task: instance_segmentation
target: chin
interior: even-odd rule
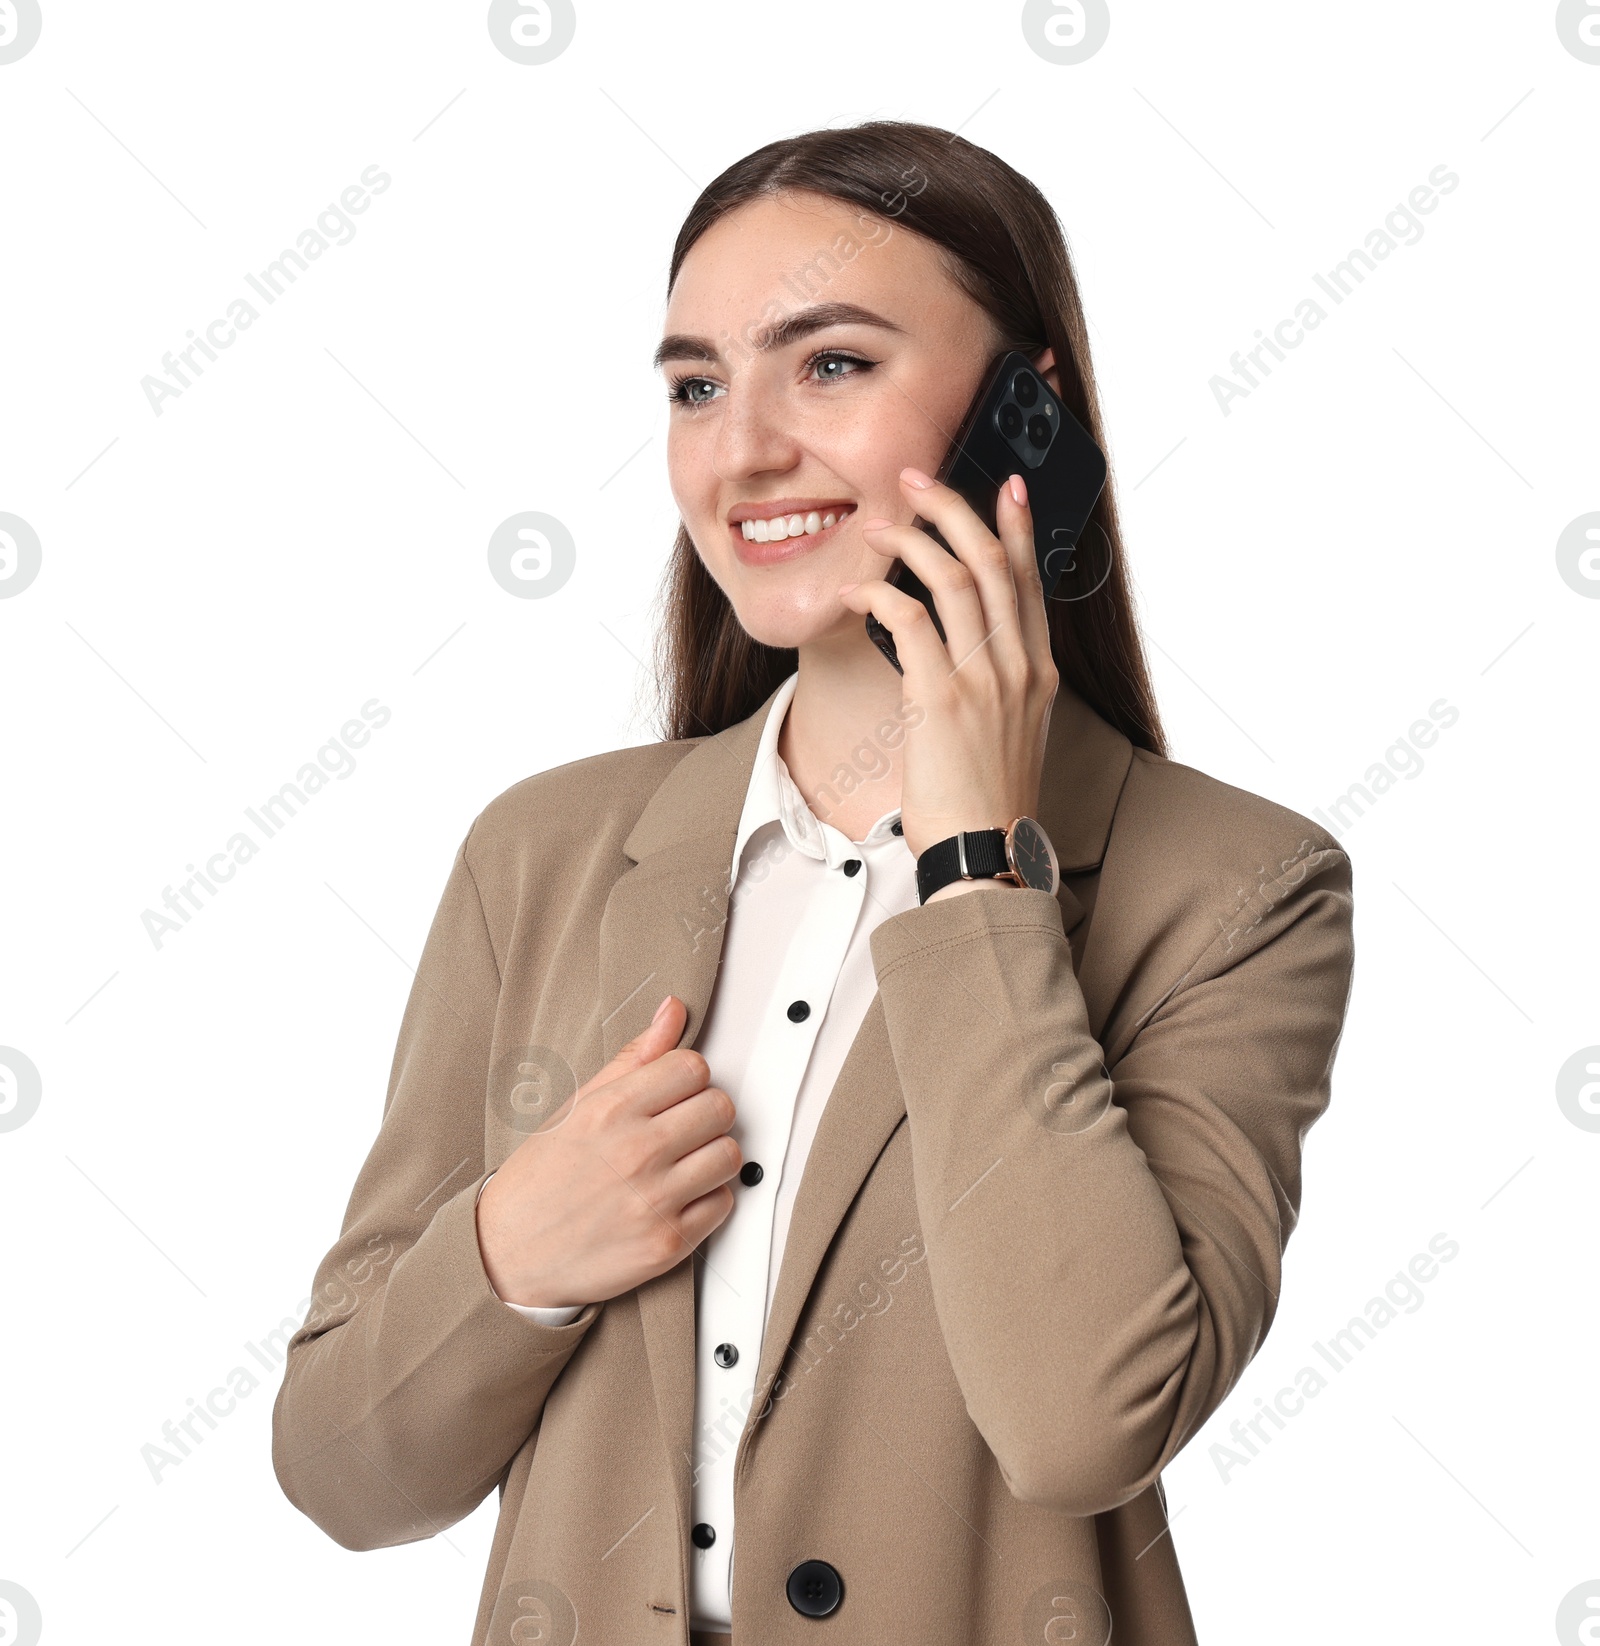
[[[729,602],[742,628],[754,639],[775,649],[797,649],[823,641],[837,642],[855,637],[868,646],[864,616],[844,605],[837,594],[840,584],[882,574],[882,558],[874,555],[863,568],[860,553],[831,554],[826,551],[800,556],[784,567],[748,567],[733,557],[700,557]]]
[[[745,609],[735,608],[739,623],[752,638],[771,648],[798,649],[825,639],[842,639],[855,629],[865,640],[865,619],[835,599],[810,606],[790,601],[763,601]]]
[[[732,602],[740,626],[752,640],[783,649],[795,649],[824,640],[839,640],[854,632],[866,640],[866,620],[841,602],[837,594],[824,595],[811,589],[793,589],[786,594],[770,593],[758,598]]]

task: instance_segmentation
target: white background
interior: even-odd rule
[[[1308,814],[1345,793],[1441,698],[1460,718],[1343,836],[1355,868],[1358,970],[1329,1113],[1307,1139],[1304,1196],[1275,1327],[1237,1391],[1166,1476],[1176,1541],[1202,1642],[1548,1640],[1563,1595],[1600,1575],[1594,1376],[1599,1139],[1556,1103],[1559,1067],[1600,1037],[1593,941],[1597,602],[1562,581],[1556,539],[1599,502],[1593,162],[1600,72],[1563,47],[1553,7],[1117,3],[1106,46],[1077,67],[1047,64],[1024,37],[1019,8],[589,4],[556,62],[520,67],[493,47],[482,7],[46,4],[39,44],[0,71],[0,505],[39,533],[43,569],[0,613],[4,754],[0,1037],[41,1071],[40,1110],[0,1139],[0,1574],[38,1600],[48,1640],[466,1640],[491,1538],[494,1502],[432,1541],[359,1556],[340,1549],[281,1497],[268,1458],[276,1383],[244,1350],[302,1306],[378,1122],[402,1005],[454,851],[479,809],[526,774],[658,734],[648,715],[652,604],[677,520],[664,474],[665,398],[647,360],[661,329],[669,247],[698,190],[738,157],[784,133],[890,115],[957,128],[1034,178],[1063,218],[1084,292],[1129,555],[1174,758]],[[372,164],[393,186],[192,388],[154,414],[139,386]],[[358,759],[158,950],[140,920],[374,697],[393,711]],[[1442,163],[1460,184],[1267,380],[1223,415],[1209,385]],[[1256,1458],[1224,1475],[1210,1451],[1440,1232],[1460,1253]],[[489,532],[525,508],[555,514],[576,538],[577,570],[555,599],[513,599],[487,573]],[[242,1364],[261,1381],[190,1457],[154,1481],[140,1449]]]

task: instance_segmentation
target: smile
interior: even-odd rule
[[[825,540],[854,512],[854,504],[835,504],[827,507],[748,517],[729,523],[736,551],[741,561],[754,565],[772,564],[805,553]]]

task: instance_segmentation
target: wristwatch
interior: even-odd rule
[[[964,831],[928,847],[917,859],[916,876],[919,904],[925,904],[935,892],[959,879],[996,878],[1021,887],[1046,891],[1054,895],[1059,885],[1058,859],[1049,838],[1037,820],[1026,816],[1015,819],[1009,827]]]

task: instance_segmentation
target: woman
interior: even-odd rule
[[[1093,512],[1099,555],[1076,600],[1043,599],[1024,484],[1001,485],[996,532],[931,476],[991,359],[1022,350],[1103,447],[1084,319],[1060,227],[1042,195],[996,157],[940,129],[878,121],[772,143],[719,176],[696,203],[674,249],[660,362],[670,379],[670,481],[681,516],[661,630],[669,739],[576,762],[519,782],[477,816],[456,858],[403,1019],[382,1126],[317,1282],[318,1307],[292,1341],[275,1415],[274,1462],[286,1494],[343,1546],[370,1549],[434,1535],[500,1488],[500,1518],[472,1641],[718,1642],[1087,1642],[1169,1646],[1195,1639],[1161,1493],[1161,1470],[1224,1399],[1268,1331],[1300,1192],[1300,1140],[1326,1107],[1352,970],[1350,862],[1305,817],[1168,760],[1137,635],[1110,484]],[[955,841],[1033,819],[1053,847],[1016,878],[929,876]],[[899,558],[933,589],[945,636],[884,575]],[[868,612],[894,634],[903,678],[867,638]],[[909,523],[937,524],[954,555]]]

